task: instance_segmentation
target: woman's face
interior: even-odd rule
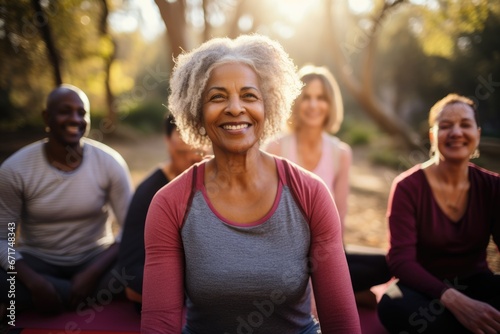
[[[249,66],[239,63],[229,63],[218,66],[212,70],[202,97],[203,101],[203,125],[213,145],[214,153],[218,150],[233,153],[242,153],[258,144],[263,132],[265,117],[263,97],[257,75]]]
[[[299,98],[296,118],[298,122],[298,127],[323,127],[326,123],[330,108],[324,89],[322,82],[318,79],[313,79],[302,89],[302,93]]]
[[[481,130],[478,126],[474,116],[474,112],[471,107],[463,103],[454,103],[445,106],[441,112],[437,116],[431,139],[436,147],[440,155],[442,160],[468,160],[470,156],[475,150],[479,144]]]

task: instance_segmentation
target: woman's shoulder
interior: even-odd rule
[[[326,187],[326,186],[320,177],[295,163],[285,158],[281,157],[275,157],[280,178],[284,185],[288,185],[301,192],[308,192],[319,187]]]
[[[286,148],[293,139],[294,134],[288,133],[283,133],[271,139],[263,146],[263,150],[269,153],[276,155],[282,155],[283,148]]]
[[[284,158],[275,157],[277,163],[278,171],[281,180],[285,186],[287,186],[306,217],[312,217],[315,213],[329,208],[329,203],[334,203],[328,188],[322,179],[315,174]]]
[[[422,180],[425,176],[423,169],[424,168],[423,164],[417,164],[396,176],[394,179],[393,183],[396,184],[410,185],[412,186],[416,184],[421,184]]]
[[[477,175],[481,175],[483,177],[491,179],[496,180],[500,179],[500,174],[489,170],[479,166],[472,163],[469,163],[469,170],[473,173]]]
[[[490,187],[494,188],[498,192],[500,192],[500,175],[497,173],[476,165],[472,163],[469,163],[469,169],[470,177],[473,182],[478,184],[478,186],[483,187]]]
[[[350,146],[350,145],[345,142],[344,142],[339,138],[333,135],[331,135],[325,132],[323,135],[324,140],[327,144],[331,148],[334,150],[337,150],[339,155],[342,156],[348,156],[352,155],[352,150]]]
[[[157,192],[156,196],[158,196],[168,201],[173,201],[182,200],[185,196],[189,197],[189,195],[195,187],[194,182],[196,182],[196,176],[200,169],[200,168],[204,168],[207,160],[204,160],[193,165],[180,174],[175,179],[171,180]]]

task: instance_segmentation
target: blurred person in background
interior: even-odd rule
[[[270,142],[265,149],[271,153],[286,158],[321,177],[329,189],[335,201],[343,228],[345,228],[345,222],[348,209],[349,181],[349,172],[351,167],[352,153],[350,146],[335,136],[343,122],[343,102],[339,87],[331,72],[325,67],[306,65],[299,70],[299,76],[304,84],[302,91],[292,107],[292,114],[288,122],[288,132],[277,139]],[[351,253],[347,252],[346,255],[353,287],[358,305],[376,308],[376,299],[373,293],[369,290],[372,286],[387,282],[390,278],[384,254]]]
[[[9,305],[8,293],[10,272],[16,272],[15,304],[17,310],[32,308],[44,313],[54,313],[67,309],[81,309],[88,306],[87,298],[93,295],[100,286],[107,287],[113,282],[113,291],[124,291],[123,277],[115,277],[121,273],[112,274],[110,270],[118,256],[119,238],[114,237],[111,227],[114,216],[118,225],[122,227],[132,194],[132,186],[128,168],[120,154],[104,144],[85,138],[90,126],[90,103],[84,92],[75,86],[63,84],[52,91],[48,96],[43,117],[46,126],[47,138],[26,146],[4,161],[0,168],[0,244],[2,251],[0,275],[1,303]]]
[[[450,94],[438,102],[431,108],[429,116],[431,151],[431,159],[408,170],[397,177],[393,182],[388,205],[388,216],[390,232],[390,248],[387,257],[390,270],[399,280],[389,288],[380,301],[378,311],[381,322],[392,333],[500,333],[500,275],[492,273],[487,264],[486,251],[491,236],[500,247],[500,175],[471,164],[470,159],[477,157],[481,131],[479,124],[477,107],[471,99],[455,94]]]
[[[184,142],[181,138],[173,117],[170,113],[164,120],[164,130],[165,142],[169,159],[155,170],[144,180],[138,186],[131,201],[125,221],[124,230],[119,255],[119,268],[124,268],[127,274],[133,277],[126,289],[127,298],[137,303],[142,303],[142,289],[145,258],[144,231],[147,212],[152,199],[156,192],[195,163],[201,161],[204,154],[204,150],[195,150]]]

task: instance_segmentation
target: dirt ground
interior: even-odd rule
[[[347,245],[355,245],[371,247],[386,250],[389,244],[387,224],[385,216],[388,197],[392,180],[403,170],[395,170],[390,168],[372,164],[368,158],[372,149],[368,147],[353,147],[353,161],[350,179],[351,191],[349,198],[349,204],[344,236],[344,240]],[[135,186],[150,173],[156,166],[167,158],[165,146],[161,135],[145,135],[131,134],[126,131],[120,135],[108,138],[104,138],[104,142],[118,151],[128,163]],[[0,141],[0,162],[17,149],[34,140],[33,136],[25,136],[15,138],[10,136]],[[489,259],[491,266],[496,272],[500,272],[500,256],[494,245],[490,243],[489,252]]]

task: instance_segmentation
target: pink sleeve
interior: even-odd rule
[[[389,197],[388,206],[388,216],[390,236],[390,248],[387,256],[387,260],[391,273],[397,277],[404,284],[433,298],[440,298],[441,294],[449,287],[430,273],[417,261],[417,223],[416,216],[420,206],[417,202],[416,194],[421,190],[422,185],[407,182],[401,183],[401,181],[415,169],[412,169],[404,173],[394,180]]]
[[[337,209],[330,193],[326,186],[319,178],[305,171],[291,168],[291,185],[295,190],[297,200],[302,206],[305,215],[310,222],[311,236],[310,258],[311,276],[322,333],[361,333],[359,318],[354,298],[350,276],[343,247],[341,225]]]
[[[164,187],[156,194],[151,203],[146,220],[145,237],[146,258],[144,272],[141,324],[141,333],[181,333],[183,321],[182,314],[184,302],[184,274],[183,249],[180,231],[186,211],[191,192],[192,172],[184,174]]]

